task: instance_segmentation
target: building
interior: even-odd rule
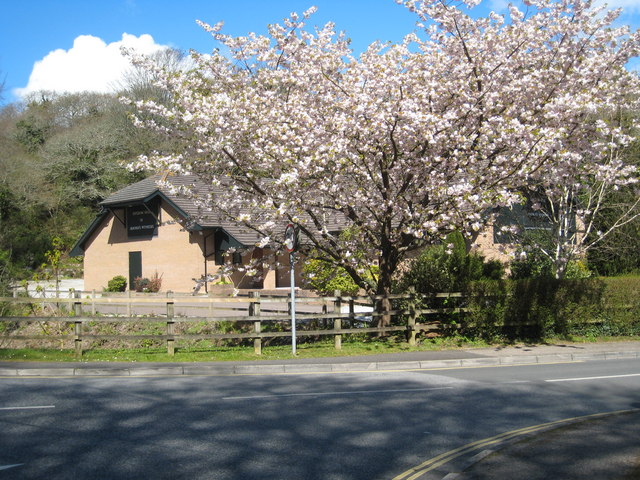
[[[285,254],[274,259],[272,250],[255,247],[261,238],[257,233],[239,223],[230,221],[218,212],[202,212],[194,202],[185,196],[174,193],[165,183],[177,188],[191,187],[198,198],[216,193],[212,185],[206,185],[194,176],[166,176],[155,175],[119,190],[101,203],[101,212],[83,234],[71,251],[71,255],[84,255],[84,290],[102,290],[114,276],[121,275],[128,279],[129,288],[134,287],[136,278],[162,277],[162,291],[191,292],[198,285],[197,281],[211,276],[218,279],[221,266],[229,262],[246,265],[253,259],[262,259],[270,265],[256,276],[249,276],[240,269],[228,278],[237,289],[272,289],[290,287],[289,260]],[[518,207],[512,209],[503,209],[476,239],[477,251],[489,259],[496,259],[508,263],[515,248],[514,239],[502,233],[500,227],[519,225],[527,229],[547,229],[539,214],[528,208]],[[344,225],[334,218],[329,226],[338,232]],[[215,282],[203,283],[202,293],[215,288]],[[296,285],[303,285],[298,267]],[[284,265],[280,269],[273,264]]]
[[[172,193],[172,189],[158,182],[165,181],[177,188],[188,186],[203,195],[214,193],[212,188],[192,176],[165,176],[155,175],[119,190],[101,203],[102,210],[73,247],[71,255],[84,255],[84,290],[102,290],[114,276],[121,275],[128,279],[129,289],[133,286],[136,278],[151,278],[157,274],[162,280],[162,291],[191,292],[197,284],[197,280],[216,275],[225,262],[248,264],[251,258],[268,257],[271,251],[253,247],[259,240],[258,234],[240,224],[229,221],[214,212],[203,215],[194,202],[183,196]],[[247,275],[242,272],[235,272],[230,279],[237,288],[271,289],[290,286],[289,268],[269,268],[263,278]],[[284,256],[276,260],[288,266],[288,259]],[[207,291],[210,285],[205,284],[202,292]]]

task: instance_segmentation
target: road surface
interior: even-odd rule
[[[337,480],[408,479],[416,472],[424,479],[443,478],[449,472],[461,472],[481,449],[471,449],[456,456],[450,453],[475,443],[486,449],[485,440],[511,434],[514,440],[525,434],[516,434],[552,421],[560,423],[578,417],[640,408],[640,359],[493,367],[297,375],[267,375],[139,377],[0,378],[0,479],[247,479],[297,479]],[[418,468],[438,456],[447,461],[436,467]]]

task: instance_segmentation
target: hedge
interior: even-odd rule
[[[640,335],[640,276],[597,278],[562,280],[547,278],[512,280],[485,280],[472,283],[468,288],[466,298],[468,310],[460,320],[461,331],[464,335],[494,340],[499,336],[511,340],[539,340],[547,337],[576,335],[585,336],[625,336]]]

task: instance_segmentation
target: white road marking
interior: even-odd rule
[[[0,407],[0,410],[19,410],[38,409],[47,409],[54,408],[56,407],[52,405],[48,405],[46,406],[31,406],[11,407]]]
[[[9,465],[1,466],[0,464],[0,471],[2,470],[6,470],[12,468],[13,468],[24,465],[25,464],[12,464],[14,465]]]
[[[609,379],[618,378],[635,377],[640,376],[640,372],[636,374],[613,375],[607,376],[581,377],[576,378],[550,379],[544,381],[546,382],[561,382],[584,381],[588,380]]]
[[[375,393],[396,393],[417,392],[421,392],[437,390],[451,389],[454,387],[437,387],[435,388],[409,389],[377,390],[348,391],[326,392],[310,392],[302,393],[280,394],[269,395],[249,396],[225,397],[221,398],[224,400],[234,400],[257,399],[282,398],[283,397],[318,396],[350,395],[368,394]]]

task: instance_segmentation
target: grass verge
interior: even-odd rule
[[[508,346],[508,344],[491,344],[476,340],[470,340],[463,337],[450,337],[426,340],[413,348],[404,342],[399,342],[392,339],[353,340],[343,342],[342,350],[336,350],[332,342],[301,343],[297,347],[297,355],[293,357],[290,344],[264,347],[261,355],[256,355],[252,346],[216,346],[178,347],[174,356],[168,355],[165,348],[96,349],[86,350],[80,359],[75,357],[75,352],[71,349],[0,349],[0,361],[77,362],[206,362],[282,360],[296,358],[314,358],[360,356],[394,353],[447,350],[463,348],[479,348],[495,346]],[[573,337],[549,339],[541,344],[576,343],[623,341],[640,341],[640,337]]]
[[[293,356],[290,345],[273,345],[262,348],[262,355],[256,355],[252,346],[218,346],[176,347],[174,357],[167,354],[166,348],[161,348],[93,349],[84,351],[81,359],[77,359],[73,349],[0,349],[0,361],[87,362],[91,361],[106,362],[184,362],[241,361],[278,360],[297,358],[315,358],[357,356],[418,351],[487,346],[487,344],[460,339],[451,338],[425,342],[413,348],[404,342],[397,342],[392,339],[359,341],[343,341],[342,350],[336,350],[332,342],[301,343],[297,345],[297,356]]]

